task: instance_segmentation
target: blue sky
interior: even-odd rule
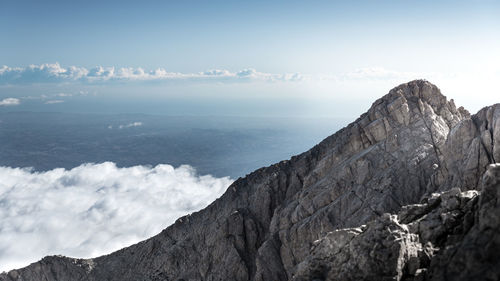
[[[101,101],[130,101],[148,98],[165,101],[183,99],[188,112],[190,102],[195,107],[196,100],[211,99],[214,113],[222,111],[216,104],[230,104],[244,108],[249,99],[255,104],[265,103],[268,98],[311,105],[303,111],[306,116],[316,113],[335,115],[327,110],[315,110],[315,106],[346,104],[365,106],[398,84],[416,78],[425,78],[438,85],[449,96],[473,110],[492,102],[493,81],[500,73],[500,5],[498,1],[195,1],[10,1],[0,3],[0,66],[5,65],[0,76],[0,98],[19,98],[18,109],[44,110],[48,97],[38,106],[26,107],[26,97],[58,95],[63,89],[66,96],[61,103],[49,103],[53,110],[69,110],[67,98],[83,91],[102,97]],[[64,79],[24,73],[14,81],[7,77],[7,70],[56,63],[65,70],[72,66],[94,74],[101,66],[122,77],[90,83],[79,78]],[[169,82],[151,83],[155,75],[140,83],[123,73],[155,73],[158,68],[169,74]],[[210,77],[185,78],[216,69],[227,71],[223,79]],[[259,74],[240,79],[232,79],[250,70]],[[479,97],[470,98],[470,91],[480,91]],[[352,110],[341,115],[355,115],[363,111]],[[288,79],[295,74],[302,79]],[[134,80],[133,85],[126,85],[128,80]],[[121,110],[134,111],[133,106]],[[248,108],[248,115],[256,109]]]

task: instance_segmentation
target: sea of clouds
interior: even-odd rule
[[[99,164],[84,164],[71,170],[57,169],[44,172],[35,172],[26,168],[0,167],[0,267],[0,272],[25,266],[47,255],[60,254],[73,257],[93,257],[111,252],[153,236],[172,223],[179,217],[203,208],[220,196],[233,181],[228,177],[218,178],[209,175],[199,176],[192,167],[186,165],[176,168],[164,164],[153,167],[139,166],[120,168],[110,161]]]

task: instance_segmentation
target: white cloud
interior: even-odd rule
[[[59,82],[69,80],[76,80],[88,75],[89,71],[84,68],[72,66],[65,68],[61,67],[57,62],[53,64],[31,65],[25,68],[4,66],[0,67],[0,83],[4,83],[8,84],[13,83],[27,83],[50,82]]]
[[[11,106],[18,105],[20,104],[20,100],[16,98],[4,98],[6,99],[0,100],[0,106]]]
[[[55,94],[54,96],[61,97],[71,97],[74,95],[70,93],[57,93],[59,94]]]
[[[142,126],[144,124],[141,122],[134,122],[127,124],[123,125],[119,125],[118,128],[121,129],[127,128],[134,127]],[[112,129],[112,126],[108,126],[108,128]]]
[[[169,165],[159,165],[155,167],[139,166],[119,168],[113,163],[107,162],[100,164],[85,164],[70,170],[59,169],[38,173],[27,169],[0,167],[0,218],[0,271],[26,266],[46,255],[61,254],[76,257],[90,257],[105,254],[140,241],[158,233],[181,216],[203,208],[222,194],[232,181],[228,178],[215,178],[209,175],[203,176],[197,175],[194,169],[188,166],[173,167]]]
[[[55,104],[62,103],[65,101],[63,100],[49,100],[44,103],[46,104]]]
[[[47,93],[39,95],[21,96],[20,98],[23,100],[44,100],[51,99],[65,101],[61,99],[65,99],[80,96],[86,96],[89,94],[88,91],[75,91],[71,93],[64,92],[54,93]]]

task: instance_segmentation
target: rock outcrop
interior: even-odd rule
[[[233,183],[224,195],[203,210],[178,219],[175,223],[154,237],[106,256],[86,260],[57,256],[47,257],[25,268],[0,275],[0,281],[27,280],[152,280],[478,280],[499,280],[500,274],[500,166],[492,164],[500,160],[500,104],[484,108],[473,116],[444,97],[436,86],[424,80],[416,80],[396,87],[372,105],[367,113],[305,153],[266,168],[262,168]]]

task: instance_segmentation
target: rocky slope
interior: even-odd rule
[[[59,256],[47,257],[25,268],[0,275],[0,280],[66,280],[350,280],[499,280],[500,269],[500,166],[490,164],[500,161],[500,104],[484,108],[473,116],[444,97],[436,86],[423,79],[399,85],[373,104],[369,110],[355,121],[308,151],[291,159],[256,171],[232,184],[224,195],[202,211],[181,218],[155,237],[108,255],[92,259],[75,259]]]

